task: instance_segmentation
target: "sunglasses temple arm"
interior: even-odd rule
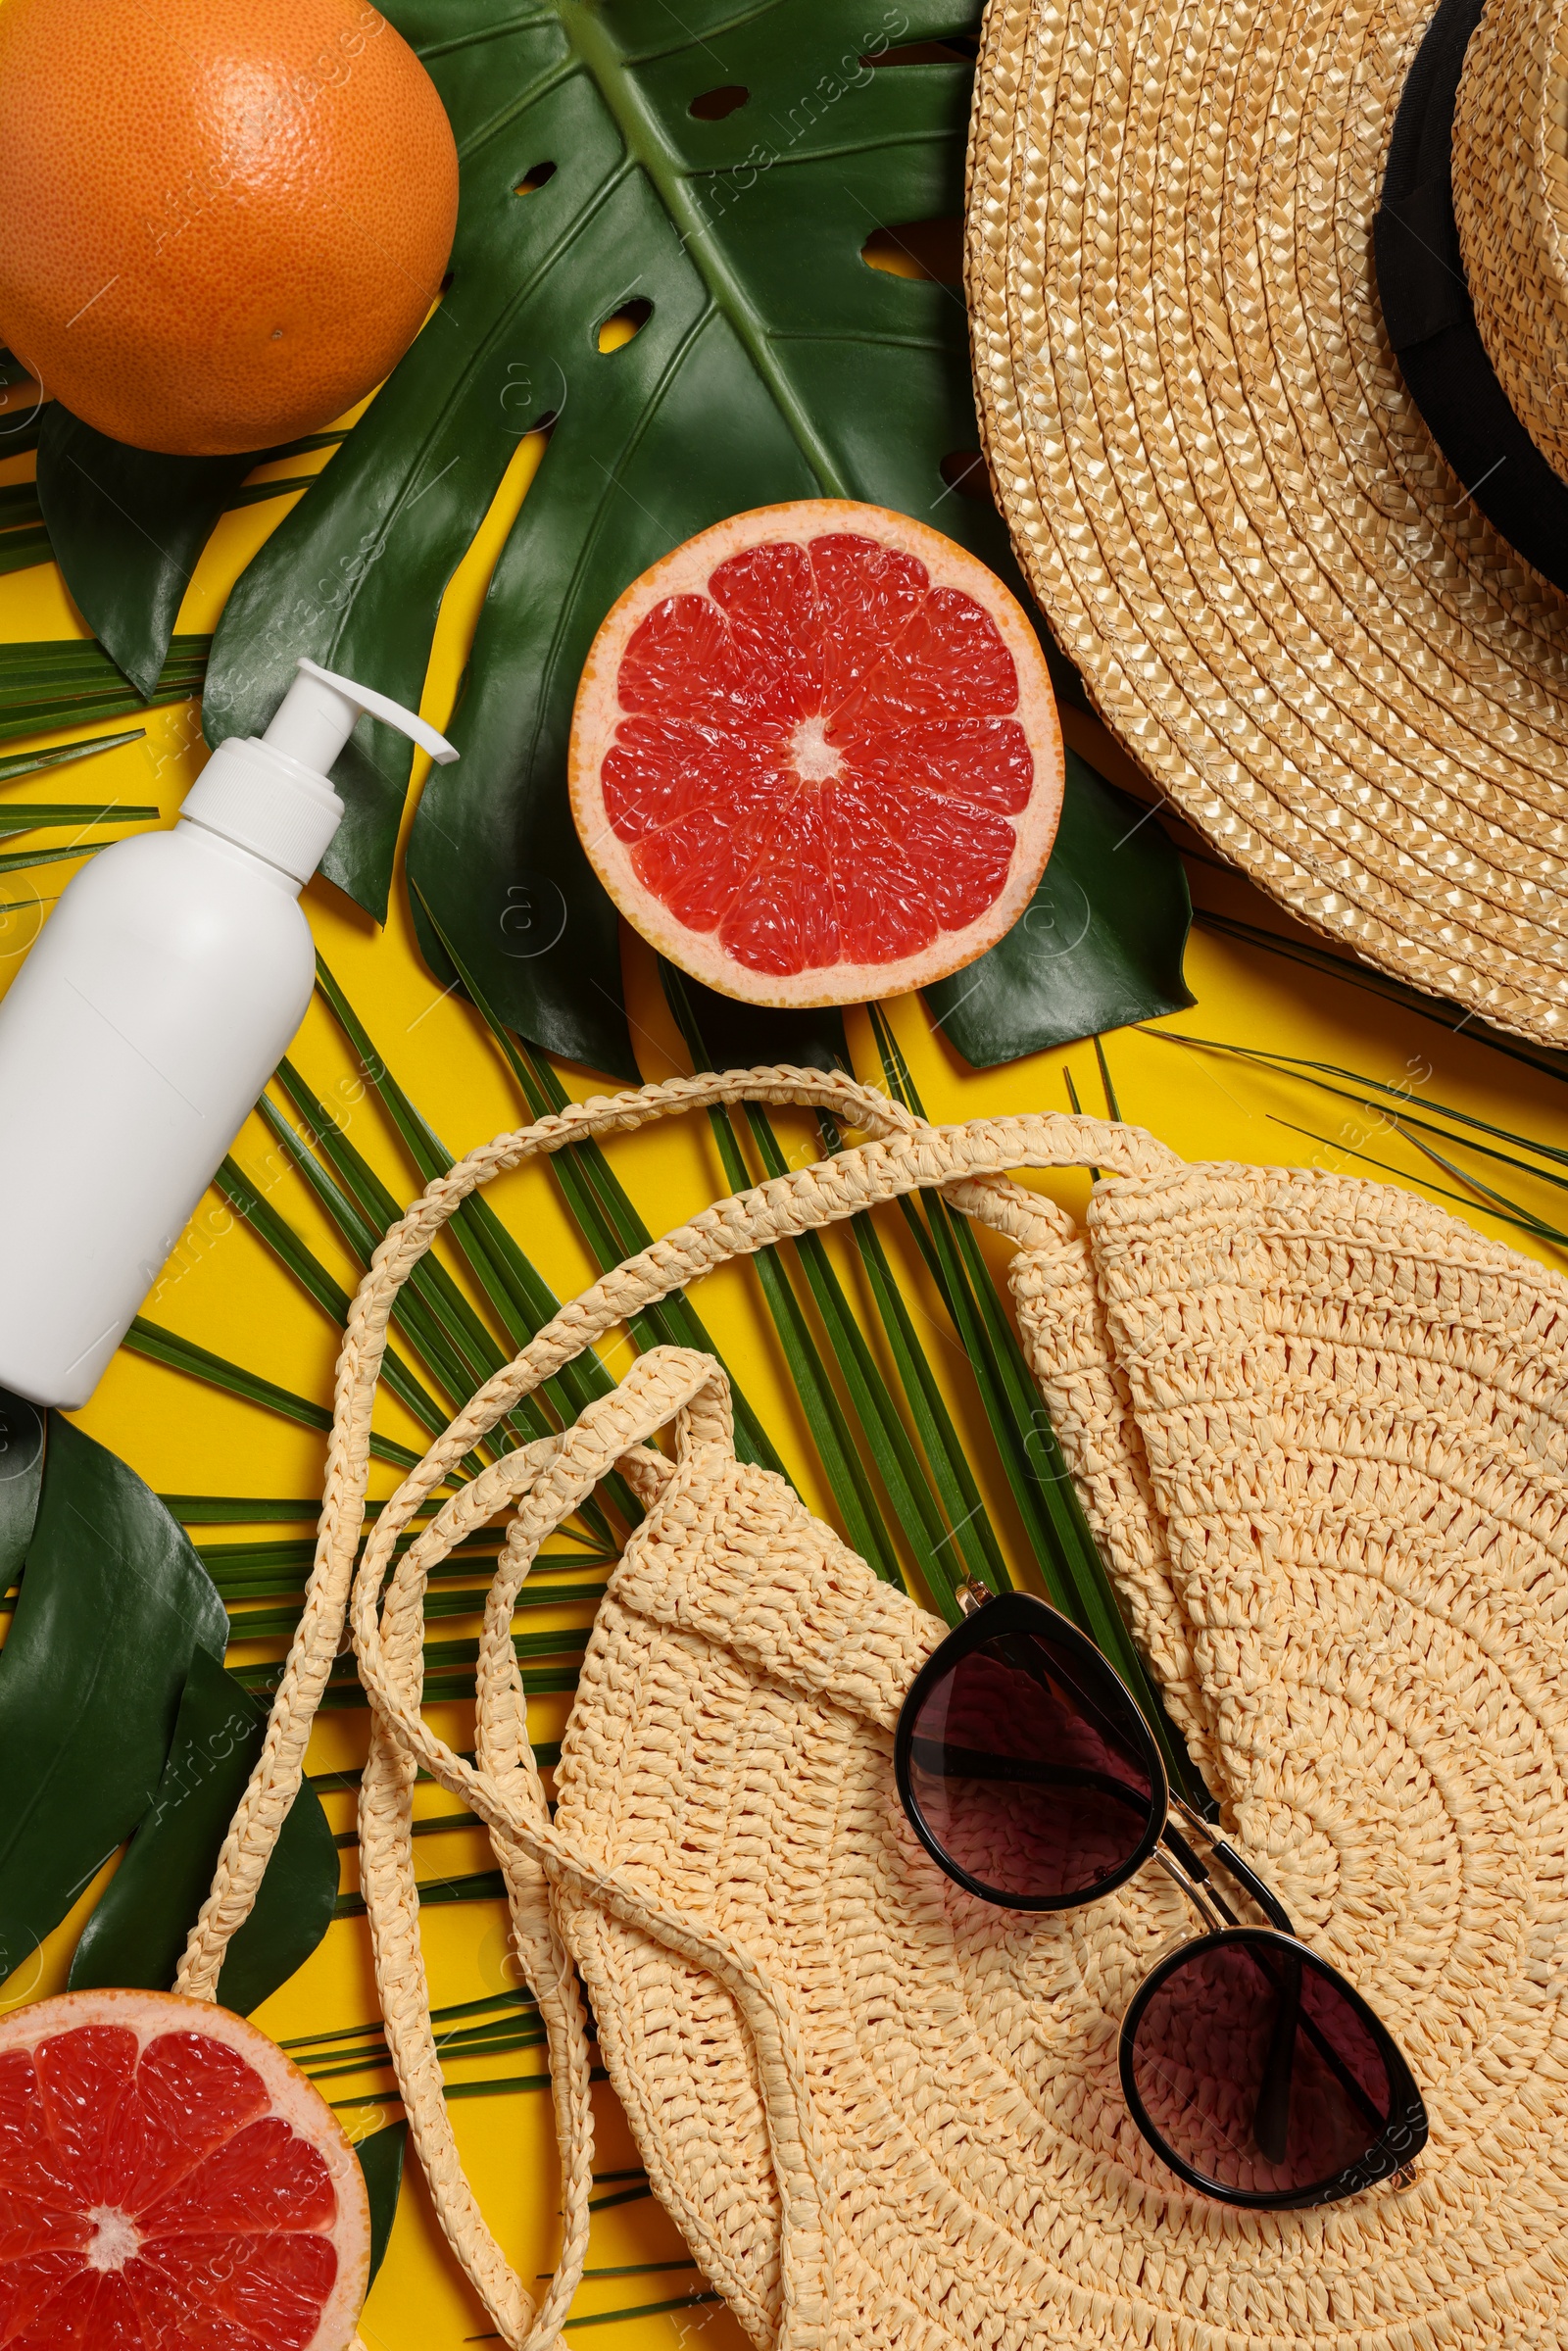
[[[1301,2019],[1301,1963],[1290,1952],[1284,1962],[1285,1982],[1278,2000],[1270,2042],[1260,2082],[1252,2125],[1252,2137],[1260,2152],[1272,2163],[1283,2162],[1287,2148],[1297,2037]]]

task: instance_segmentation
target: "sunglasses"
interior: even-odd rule
[[[985,1595],[971,1587],[959,1594],[968,1613],[920,1671],[902,1708],[894,1746],[898,1790],[915,1835],[950,1879],[978,1899],[1018,1911],[1065,1910],[1108,1894],[1152,1859],[1181,1887],[1200,1919],[1202,1930],[1161,1957],[1140,1984],[1121,2022],[1118,2070],[1130,2114],[1156,2155],[1189,2186],[1226,2203],[1257,2209],[1302,2208],[1332,2202],[1389,2179],[1403,2186],[1428,2136],[1427,2112],[1408,2067],[1389,2033],[1350,1983],[1298,1938],[1289,1916],[1263,1881],[1169,1786],[1157,1744],[1130,1691],[1098,1646],[1054,1609],[1029,1594]],[[1268,1925],[1243,1924],[1210,1874],[1205,1850]]]

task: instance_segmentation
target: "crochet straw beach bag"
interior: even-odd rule
[[[432,1187],[383,1241],[347,1326],[317,1566],[263,1754],[186,1957],[181,1988],[208,1998],[292,1795],[348,1600],[374,1729],[359,1822],[376,1971],[400,2088],[441,2223],[506,2344],[554,2340],[581,2274],[591,2153],[585,1984],[602,2051],[658,2192],[754,2341],[785,2351],[1123,2345],[1170,2351],[1389,2351],[1568,2344],[1567,1707],[1563,1701],[1568,1284],[1400,1191],[1298,1171],[1186,1165],[1138,1129],[1047,1115],[932,1128],[837,1076],[760,1069],[586,1102],[478,1151]],[[1151,2154],[1126,2114],[1114,2054],[1120,2010],[1161,1945],[1188,1926],[1176,1891],[1150,1870],[1088,1908],[1026,1917],[971,1901],[924,1858],[895,1797],[890,1745],[901,1699],[945,1627],[883,1583],[775,1477],[735,1460],[725,1379],[708,1356],[657,1348],[564,1434],[505,1454],[454,1494],[397,1560],[416,1507],[514,1403],[619,1320],[725,1259],[930,1185],[1017,1243],[1011,1285],[1044,1395],[1137,1637],[1233,1834],[1316,1945],[1370,1997],[1408,2056],[1432,2114],[1432,2140],[1413,2180],[1309,2212],[1239,2213],[1190,2193]],[[817,1104],[871,1140],[710,1208],[585,1292],[471,1401],[377,1518],[359,1567],[371,1401],[395,1293],[465,1196],[531,1155],[686,1107],[741,1099]],[[486,1823],[509,1888],[516,1942],[547,2026],[564,2160],[564,2248],[537,2310],[480,2217],[457,2157],[430,2023],[410,1832],[414,1774],[422,1766]],[[510,1628],[514,1597],[544,1537],[615,1463],[648,1507],[601,1604],[566,1737],[553,1825],[530,1751]],[[479,1645],[476,1761],[454,1754],[420,1718],[422,1579],[457,1540],[514,1509]],[[1100,1170],[1083,1229],[1004,1170],[1089,1164]],[[669,1455],[644,1441],[673,1421]]]

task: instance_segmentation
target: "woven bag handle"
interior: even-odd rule
[[[387,2036],[410,2125],[445,2233],[509,2346],[554,2343],[576,2291],[586,2247],[593,2144],[587,2033],[573,1970],[545,1896],[553,1885],[591,1902],[716,1979],[732,1996],[752,2039],[784,2211],[783,2340],[794,2351],[814,2351],[833,2267],[830,2182],[792,2013],[765,1972],[734,1939],[653,1903],[624,1873],[588,1863],[554,1833],[526,1737],[525,1694],[509,1629],[517,1593],[541,1544],[618,1461],[648,1493],[674,1473],[662,1457],[637,1453],[644,1440],[674,1417],[679,1459],[701,1448],[734,1459],[728,1382],[710,1356],[662,1347],[640,1359],[613,1394],[595,1401],[568,1432],[504,1458],[494,1494],[519,1504],[487,1603],[478,1673],[478,1756],[471,1766],[433,1733],[421,1716],[423,1595],[429,1569],[450,1551],[463,1516],[450,1502],[399,1561],[383,1595],[379,1565],[363,1562],[352,1595],[355,1642],[375,1724],[360,1807],[363,1884],[371,1924]],[[558,2005],[562,2030],[550,2032],[564,2185],[563,2248],[549,2293],[538,2312],[491,2234],[463,2171],[445,2103],[419,1940],[411,1790],[420,1766],[484,1821],[506,1877],[524,1965],[541,2002]]]
[[[257,1764],[230,1825],[207,1900],[190,1936],[174,1987],[191,1998],[214,1999],[226,1944],[249,1914],[278,1834],[299,1789],[310,1730],[338,1650],[365,1515],[371,1410],[396,1294],[456,1209],[480,1185],[538,1156],[604,1133],[627,1132],[675,1111],[744,1101],[813,1107],[872,1135],[873,1141],[733,1197],[663,1237],[559,1310],[519,1354],[470,1398],[382,1510],[366,1547],[365,1570],[380,1582],[400,1533],[471,1448],[517,1401],[615,1324],[727,1259],[841,1219],[916,1189],[942,1188],[954,1204],[1023,1243],[1058,1233],[1062,1219],[1052,1203],[1003,1179],[1008,1167],[1093,1164],[1129,1177],[1163,1178],[1182,1164],[1143,1130],[1053,1114],[984,1120],[954,1128],[932,1127],[884,1098],[837,1074],[783,1067],[700,1075],[578,1104],[480,1148],[432,1184],[381,1242],[351,1307],[337,1369],[333,1425],[316,1557]],[[453,1514],[452,1541],[485,1522],[505,1499],[492,1478],[502,1461],[462,1487],[440,1515]]]

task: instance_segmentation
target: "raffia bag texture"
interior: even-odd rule
[[[845,1080],[779,1069],[705,1078],[586,1104],[480,1151],[432,1187],[385,1240],[348,1324],[317,1570],[265,1751],[186,1957],[182,1988],[211,1998],[223,1944],[253,1898],[337,1642],[362,1525],[370,1403],[392,1297],[472,1187],[541,1151],[716,1100],[816,1102],[872,1139],[709,1210],[575,1300],[469,1405],[375,1522],[353,1592],[354,1638],[375,1726],[361,1809],[364,1877],[390,2049],[441,2222],[508,2344],[554,2340],[581,2270],[591,2151],[587,2034],[575,1971],[655,2188],[751,2337],[768,2351],[1120,2345],[1176,2351],[1568,2345],[1568,2066],[1564,1649],[1568,1284],[1398,1190],[1299,1171],[1183,1163],[1137,1129],[1045,1115],[932,1129]],[[1127,2117],[1114,2069],[1118,2018],[1143,1970],[1192,1921],[1153,1872],[1079,1912],[1023,1917],[964,1897],[916,1847],[893,1789],[890,1739],[904,1692],[946,1628],[874,1575],[779,1479],[735,1460],[725,1378],[708,1356],[659,1348],[564,1435],[505,1455],[448,1501],[394,1567],[394,1543],[423,1496],[515,1399],[620,1317],[714,1263],[926,1185],[1013,1238],[1012,1289],[1042,1392],[1132,1624],[1228,1825],[1314,1942],[1369,1996],[1410,2057],[1434,2123],[1417,2178],[1318,2212],[1247,2215],[1188,2193],[1152,2157]],[[486,1821],[508,1881],[518,1946],[548,2025],[564,2162],[562,2263],[537,2310],[472,2203],[443,2102],[418,1936],[410,1819],[421,1765]],[[648,1506],[599,1609],[564,1745],[552,1826],[530,1751],[510,1627],[514,1597],[543,1538],[617,1459]],[[480,1643],[476,1761],[453,1754],[419,1713],[422,1579],[464,1531],[514,1507]],[[1101,1170],[1082,1228],[1004,1170],[1087,1163]],[[672,1421],[669,1454],[643,1442]]]

